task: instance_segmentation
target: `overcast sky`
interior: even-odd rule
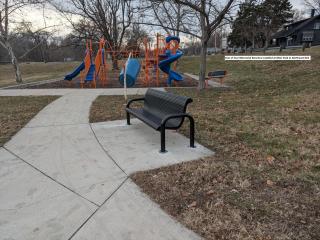
[[[303,0],[291,0],[291,2],[294,7],[295,8],[299,8],[303,7],[303,3],[302,5]]]
[[[69,24],[64,20],[62,16],[58,14],[51,10],[44,10],[45,12],[44,13],[45,17],[43,17],[43,10],[39,9],[27,9],[27,10],[20,14],[19,18],[22,19],[32,22],[34,26],[38,27],[36,28],[41,28],[45,26],[55,26],[55,32],[59,35],[64,35],[70,32],[71,30],[70,26],[68,26]],[[304,8],[303,4],[303,0],[290,0],[294,8],[298,9],[302,9]]]

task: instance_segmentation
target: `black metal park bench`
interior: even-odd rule
[[[220,81],[221,86],[224,82],[224,78],[225,79],[227,75],[227,71],[223,70],[216,70],[218,71],[213,71],[208,73],[208,78],[206,80],[206,86],[208,86],[208,80],[211,79],[219,79]]]
[[[180,96],[170,93],[153,89],[148,89],[144,97],[140,98],[133,99],[129,101],[126,108],[127,118],[127,124],[130,125],[130,115],[132,115],[139,119],[152,128],[160,132],[161,134],[161,148],[160,152],[162,153],[166,152],[165,137],[165,130],[168,129],[176,130],[180,128],[183,123],[185,118],[188,118],[190,122],[190,147],[194,148],[194,119],[190,114],[186,113],[187,105],[193,101],[190,97]],[[144,103],[143,108],[130,108],[130,105],[136,101],[143,101]]]

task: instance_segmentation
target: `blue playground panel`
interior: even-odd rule
[[[140,71],[141,66],[139,61],[137,59],[131,58],[130,58],[127,63],[126,68],[126,83],[127,87],[131,87],[135,85],[135,82],[137,78]],[[124,69],[122,69],[120,73],[119,80],[120,83],[123,87],[124,85]]]
[[[87,74],[85,81],[93,81],[94,79],[95,69],[95,65],[93,64],[92,63]]]

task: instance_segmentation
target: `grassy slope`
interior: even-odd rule
[[[207,239],[320,239],[320,188],[320,153],[319,149],[320,139],[320,68],[320,49],[313,48],[306,53],[312,55],[313,60],[309,62],[224,62],[222,56],[209,56],[208,69],[227,69],[230,74],[227,83],[234,85],[234,90],[228,92],[213,90],[207,90],[200,93],[192,89],[183,89],[171,90],[177,93],[193,97],[194,102],[189,109],[196,119],[196,135],[199,142],[216,151],[216,156],[201,160],[135,174],[131,177],[145,192],[163,208],[181,222]],[[198,57],[184,57],[179,66],[181,71],[197,73]],[[109,98],[100,97],[100,103],[104,103],[104,111],[109,111],[109,106],[117,110],[121,107]],[[187,135],[187,131],[183,128],[182,132]],[[299,51],[290,54],[301,54]]]
[[[167,211],[189,227],[208,239],[320,239],[320,205],[319,200],[320,170],[319,153],[320,135],[320,86],[319,75],[320,52],[317,48],[312,54],[313,58],[312,62],[224,62],[221,56],[209,58],[208,67],[227,69],[231,74],[228,81],[236,88],[232,92],[219,92],[212,90],[200,93],[190,90],[176,90],[177,93],[192,96],[195,100],[190,110],[196,119],[198,141],[216,151],[216,156],[199,161],[137,174],[133,178],[144,190]],[[197,58],[185,59],[185,63],[181,62],[180,67],[186,70],[190,69],[197,63]]]
[[[0,104],[1,108],[0,115],[0,147],[6,142],[27,123],[43,108],[57,98],[56,96],[41,96],[33,97],[35,96],[25,97],[6,97],[0,96]]]
[[[24,82],[29,82],[61,78],[69,72],[73,70],[80,62],[68,62],[64,63],[64,62],[40,63],[36,63],[32,62],[33,63],[22,63],[20,64],[22,75]],[[5,65],[0,65],[0,87],[16,84],[15,79],[13,68],[11,64],[7,64]]]

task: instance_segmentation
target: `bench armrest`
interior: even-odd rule
[[[161,151],[162,153],[165,152],[165,134],[166,124],[168,120],[176,118],[183,118],[187,117],[189,119],[190,123],[190,147],[194,148],[195,147],[194,140],[195,131],[194,128],[194,121],[193,117],[189,114],[185,113],[180,113],[182,114],[175,114],[166,116],[163,120],[162,120],[160,129],[161,135]]]
[[[141,98],[137,98],[129,100],[128,104],[127,102],[126,108],[130,108],[130,105],[134,102],[138,101],[142,101],[146,98],[142,97]]]
[[[186,113],[180,113],[182,114],[177,114],[167,115],[163,120],[162,118],[161,125],[161,126],[165,127],[166,122],[170,120],[170,119],[179,118],[183,118],[187,117],[193,125],[194,121],[193,117],[190,114]]]

